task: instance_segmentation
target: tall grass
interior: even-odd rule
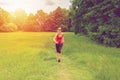
[[[70,68],[68,69],[71,69],[71,73],[75,76],[73,78],[76,80],[119,80],[120,72],[120,67],[119,69],[120,63],[119,64],[120,60],[120,49],[117,48],[107,47],[104,46],[96,43],[92,41],[88,38],[84,36],[76,35],[75,37],[72,33],[71,35],[67,34],[65,35],[67,39],[66,38],[66,43],[64,51],[66,56],[71,60],[71,61],[70,65],[68,62],[68,64]]]
[[[65,42],[63,48],[63,59],[61,63],[65,64],[61,66],[64,68],[60,68],[60,66],[57,61],[57,56],[55,50],[53,41],[53,37],[55,33],[30,33],[22,32],[18,32],[16,33],[0,33],[0,80],[60,80],[65,78],[60,78],[59,71],[63,72],[67,71],[68,75],[69,73],[70,80],[119,80],[120,72],[119,65],[120,67],[120,49],[110,47],[106,47],[102,45],[96,43],[92,41],[88,38],[84,36],[79,35],[75,35],[72,33],[65,33]],[[64,69],[65,71],[61,70],[59,69]],[[66,75],[67,76],[65,72],[64,75]]]
[[[0,33],[0,68],[0,80],[56,80],[58,79],[58,75],[56,73],[57,69],[57,65],[56,56],[54,49],[53,48],[55,47],[51,47],[51,44],[53,44],[51,38],[48,38],[53,35],[49,35],[49,33]]]

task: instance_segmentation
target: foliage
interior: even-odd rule
[[[68,24],[69,16],[68,18],[69,14],[68,10],[60,8],[59,6],[57,9],[50,13],[46,21],[45,20],[44,29],[43,27],[44,31],[57,31],[55,30],[59,27],[62,27],[63,29],[63,31],[68,31],[69,22]]]
[[[0,31],[5,32],[13,32],[18,30],[17,26],[16,25],[16,24],[11,23],[7,23],[5,24],[0,27]]]
[[[27,18],[27,13],[22,9],[16,9],[16,11],[14,13],[14,22],[12,23],[15,23],[18,27],[19,30],[22,30],[24,25],[25,24],[27,24],[25,22]]]
[[[49,14],[44,12],[45,11],[39,10],[35,13],[37,14],[32,14],[31,12],[28,16],[26,13],[23,9],[18,9],[12,14],[11,14],[8,12],[0,8],[0,27],[9,23],[12,23],[16,25],[19,31],[37,32],[44,31],[57,31],[55,30],[59,27],[62,27],[63,29],[63,31],[69,31],[69,29],[71,25],[70,19],[69,16],[69,10],[64,9],[60,7],[57,8],[53,11],[50,13]],[[8,27],[4,28],[4,29],[8,29],[6,28]],[[4,31],[2,30],[0,30],[0,31]],[[4,30],[7,31],[9,30]],[[1,27],[0,29],[2,29]]]
[[[80,33],[89,35],[93,40],[94,38],[94,40],[109,46],[113,46],[120,47],[120,44],[117,42],[120,42],[119,38],[120,34],[120,21],[119,23],[120,17],[120,4],[119,6],[120,0],[90,0],[92,1],[88,0],[72,0],[72,5],[70,11],[71,9],[72,18],[71,16],[72,22],[72,26],[73,26],[75,30],[74,29],[75,34]],[[112,38],[109,36],[115,36],[117,37],[112,37]]]

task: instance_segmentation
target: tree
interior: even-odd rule
[[[29,31],[27,32],[37,31],[38,29],[36,27],[36,23],[37,25],[36,21],[37,23],[35,15],[31,13],[30,13],[26,20],[25,24],[23,28],[23,31]]]
[[[60,8],[59,6],[58,8],[57,8],[52,12],[50,13],[46,21],[45,20],[44,29],[46,31],[55,31],[58,27],[62,27],[63,29],[63,31],[67,31],[68,29],[68,23],[69,25],[68,20],[69,20],[68,16],[69,14],[68,10]]]
[[[6,11],[0,8],[0,26],[10,21],[10,17],[9,19],[10,14]]]
[[[16,31],[17,30],[17,26],[13,23],[13,16],[8,12],[0,8],[0,30],[1,32],[5,32]]]
[[[44,26],[46,19],[47,21],[48,14],[44,12],[42,11],[44,10],[38,10],[35,16],[36,16],[36,20],[39,26],[39,30],[42,31],[44,31],[43,25]]]
[[[22,30],[24,26],[26,23],[25,24],[27,17],[27,16],[26,12],[22,9],[16,9],[15,13],[14,11],[14,15],[15,17],[14,22],[18,27],[19,30]]]
[[[70,12],[72,16],[71,15],[72,25],[73,26],[75,30],[74,29],[75,34],[82,33],[82,34],[86,34],[92,38],[94,40],[106,45],[113,46],[115,46],[120,47],[120,43],[117,43],[120,41],[119,36],[120,38],[120,21],[119,23],[120,17],[120,4],[119,6],[120,0],[72,0],[72,5],[70,11],[72,12]]]

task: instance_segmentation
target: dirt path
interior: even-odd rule
[[[59,64],[58,62],[59,73],[60,79],[58,80],[72,80],[70,78],[70,74],[69,70],[66,65],[65,62],[67,61],[64,61],[68,59],[64,56],[63,56],[62,60]]]

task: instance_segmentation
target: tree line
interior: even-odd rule
[[[63,31],[67,31],[71,30],[69,28],[70,25],[69,10],[59,7],[58,7],[53,11],[49,13],[50,14],[44,12],[43,10],[39,10],[35,13],[37,14],[32,14],[31,12],[28,16],[25,11],[21,9],[17,9],[14,13],[10,13],[1,8],[0,9],[0,32],[7,32],[22,31],[32,32],[47,31],[57,31],[55,30],[59,27],[62,27]]]
[[[74,29],[75,34],[81,33],[81,34],[89,36],[89,37],[95,41],[100,42],[98,43],[104,44],[108,46],[111,46],[120,47],[120,0],[73,0],[71,1],[72,5],[70,8],[70,15],[72,22],[72,26]]]

